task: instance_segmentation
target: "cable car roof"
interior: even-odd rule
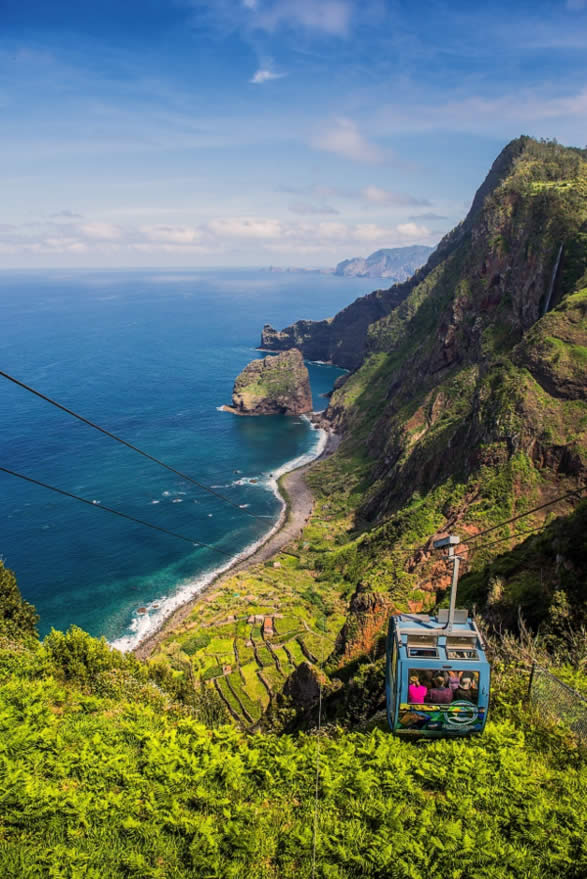
[[[416,661],[436,660],[444,663],[485,662],[484,644],[482,636],[474,620],[469,617],[467,611],[456,611],[452,626],[448,629],[448,615],[441,611],[436,617],[425,614],[398,614],[393,616],[395,639],[398,645],[400,659]]]

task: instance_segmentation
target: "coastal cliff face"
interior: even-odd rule
[[[339,429],[362,433],[374,465],[374,485],[364,500],[363,511],[371,520],[402,505],[416,490],[425,491],[452,475],[470,473],[492,460],[510,461],[516,454],[525,454],[534,464],[546,460],[576,479],[585,473],[585,388],[586,300],[584,272],[587,266],[587,165],[584,152],[525,140],[523,152],[506,148],[511,160],[484,199],[475,218],[464,223],[465,232],[438,265],[427,273],[398,307],[368,328],[367,354],[361,368],[333,395],[327,415]],[[543,315],[547,302],[552,310]]]
[[[232,396],[232,410],[239,414],[258,415],[271,415],[275,414],[298,415],[312,411],[312,401],[308,370],[305,365],[301,354],[296,348],[274,356],[272,355],[260,360],[255,360],[248,364],[235,381]]]
[[[363,360],[366,350],[368,327],[398,305],[409,292],[408,285],[398,285],[388,290],[379,290],[358,299],[333,318],[320,321],[301,320],[281,331],[276,330],[269,324],[263,326],[260,349],[282,351],[298,348],[307,360],[319,360],[349,369],[356,369]]]

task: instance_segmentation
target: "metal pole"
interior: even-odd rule
[[[449,546],[449,557],[452,557],[453,563],[453,567],[451,587],[450,602],[447,626],[446,627],[447,632],[452,632],[456,602],[457,588],[460,560],[459,556],[455,554],[453,546]]]
[[[535,673],[536,667],[536,663],[534,660],[532,663],[531,669],[528,686],[527,697],[527,701],[530,702],[531,700],[532,689]]]

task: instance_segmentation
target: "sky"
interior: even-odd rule
[[[492,161],[507,142],[522,133],[583,147],[587,141],[587,0],[485,0],[172,0],[0,0],[0,268],[85,267],[235,267],[256,266],[329,267],[346,258],[364,256],[379,248],[418,244],[435,245],[465,214]]]

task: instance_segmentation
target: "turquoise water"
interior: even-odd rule
[[[157,533],[0,473],[1,522],[0,551],[6,564],[15,571],[22,592],[39,610],[41,633],[75,624],[127,648],[215,571],[267,533],[280,515],[274,477],[285,464],[315,455],[322,435],[304,419],[280,417],[244,418],[217,410],[230,399],[234,377],[254,356],[264,322],[280,327],[302,317],[322,319],[370,290],[370,281],[315,275],[275,274],[247,270],[192,272],[92,272],[0,273],[1,368],[221,493],[243,508],[235,509],[5,381],[0,379],[0,458],[3,466],[217,547],[225,556]],[[333,367],[309,363],[315,410],[326,406],[324,397],[341,371]],[[246,510],[264,518],[260,521],[246,515]]]

